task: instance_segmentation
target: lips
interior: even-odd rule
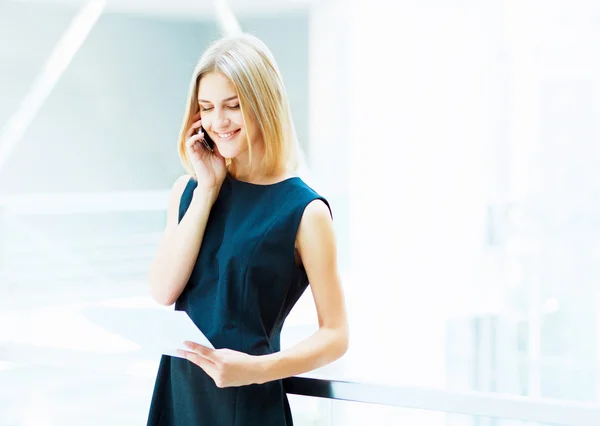
[[[241,129],[239,129],[229,132],[215,132],[219,139],[225,141],[230,139],[234,137]]]

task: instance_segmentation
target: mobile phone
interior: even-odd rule
[[[205,147],[211,152],[213,152],[214,142],[203,128],[201,125],[197,132],[203,132],[204,134],[202,141]]]

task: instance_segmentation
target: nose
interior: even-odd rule
[[[216,129],[221,130],[225,129],[229,126],[230,122],[230,121],[226,114],[226,110],[221,109],[217,111],[217,115],[213,123],[213,129]]]

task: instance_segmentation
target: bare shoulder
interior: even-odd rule
[[[191,176],[189,174],[185,174],[177,178],[175,181],[170,192],[169,201],[167,209],[167,226],[173,226],[177,224],[177,220],[179,208],[180,201],[183,193],[189,181]]]
[[[296,238],[296,248],[300,261],[306,270],[311,274],[313,279],[322,272],[327,271],[333,271],[335,268],[337,254],[336,239],[331,214],[328,206],[324,201],[317,199],[308,204],[304,211],[300,224]]]
[[[324,234],[330,234],[333,230],[333,225],[330,210],[326,203],[319,199],[315,199],[307,205],[301,219],[298,231],[297,240],[300,246],[304,241],[305,245],[309,240],[313,240],[313,241]]]
[[[188,174],[184,174],[176,179],[172,187],[171,191],[174,196],[176,195],[181,196],[191,177],[192,176]]]
[[[324,201],[320,199],[315,199],[308,204],[305,209],[302,218],[301,222],[324,221],[331,222],[331,216],[330,209]]]

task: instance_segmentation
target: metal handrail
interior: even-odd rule
[[[589,426],[600,424],[600,405],[569,401],[542,399],[530,397],[495,393],[467,392],[372,384],[306,377],[292,377],[284,380],[286,393],[305,396],[427,410],[497,418],[546,423],[568,426]],[[22,196],[0,196],[0,210],[4,204],[5,213],[18,215],[37,214],[59,214],[73,210],[82,213],[93,211],[153,211],[164,210],[166,196],[169,191],[133,191],[98,194],[41,194]],[[23,355],[32,351],[26,350],[20,351],[13,345],[0,345],[0,350],[5,360],[23,361]],[[57,203],[36,203],[40,197],[48,201],[62,200]],[[98,358],[98,362],[110,356],[105,354]],[[19,352],[18,356],[9,356],[15,351]],[[49,356],[48,347],[43,352]],[[42,211],[38,206],[46,206]],[[59,359],[66,354],[61,352]],[[132,359],[132,366],[136,363]]]
[[[291,377],[283,380],[285,390],[288,394],[355,402],[460,414],[493,418],[528,421],[566,426],[594,426],[600,423],[600,405],[589,403],[531,397],[498,393],[461,391],[355,382],[311,377],[309,373],[302,376]],[[135,353],[101,353],[90,351],[82,351],[66,348],[55,348],[14,343],[0,343],[0,361],[13,362],[23,365],[44,365],[76,369],[101,371],[107,374],[115,373],[140,375],[140,363],[146,367],[148,377],[155,373],[154,360]]]
[[[372,384],[305,377],[291,377],[283,381],[286,392],[290,394],[306,396],[408,408],[429,410],[495,418],[537,422],[568,426],[591,426],[600,424],[600,405],[580,402],[545,399],[497,393],[453,391],[447,390]]]

